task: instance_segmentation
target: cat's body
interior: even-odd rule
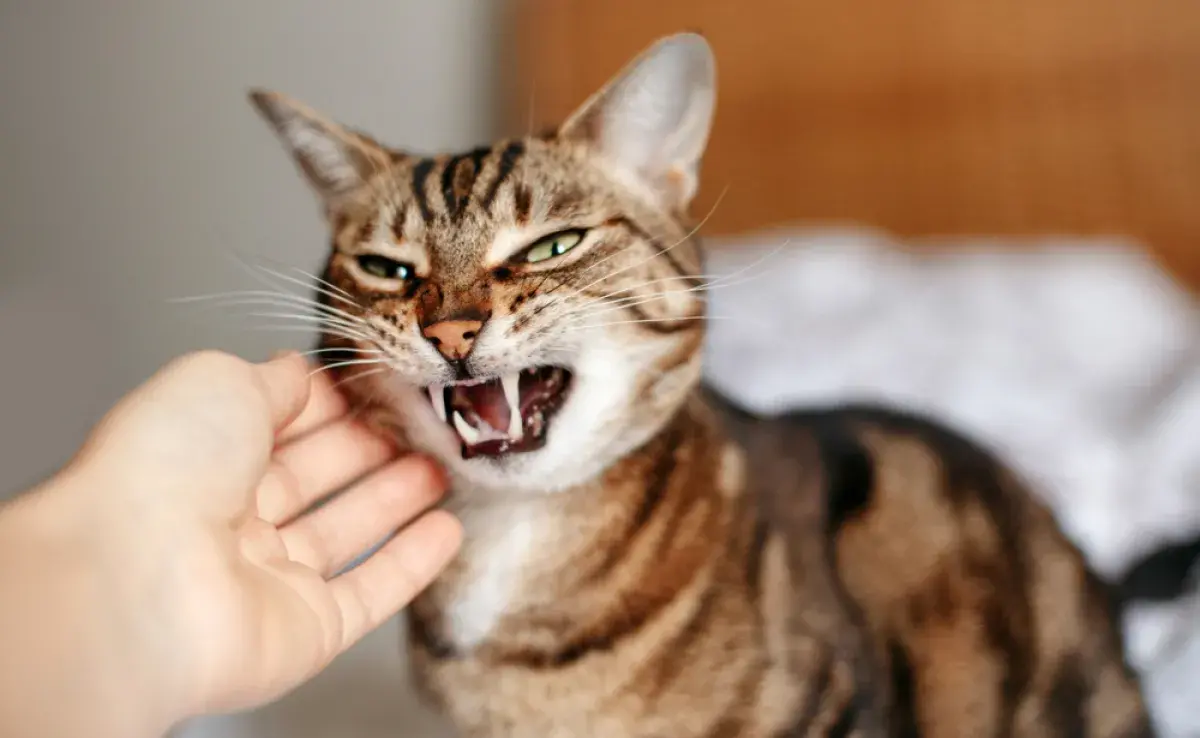
[[[883,410],[852,408],[758,420],[697,395],[658,437],[586,488],[532,503],[521,515],[484,521],[457,565],[410,609],[410,643],[418,678],[466,736],[480,736],[1121,736],[1152,736],[1135,678],[1128,670],[1103,589],[1042,507],[982,450],[927,421]],[[505,606],[484,637],[455,611],[488,585],[489,565],[516,549],[525,553],[505,583]],[[532,538],[515,546],[507,538]]]
[[[505,142],[457,156],[422,157],[393,152],[275,94],[254,97],[324,199],[335,236],[319,309],[328,360],[342,369],[344,390],[402,442],[441,459],[453,484],[447,502],[465,522],[466,542],[457,562],[412,606],[410,631],[416,680],[467,736],[733,737],[855,735],[1144,737],[1152,735],[1135,677],[1128,671],[1110,607],[1078,554],[1042,507],[989,455],[931,423],[882,411],[854,410],[763,420],[748,417],[698,388],[704,309],[701,258],[687,218],[714,103],[712,58],[704,41],[686,34],[660,43],[588,102],[553,135]]]

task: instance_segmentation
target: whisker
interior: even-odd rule
[[[314,336],[323,334],[333,337],[342,338],[351,341],[362,341],[373,342],[373,339],[343,332],[339,330],[329,328],[322,330],[315,326],[287,324],[264,324],[260,325],[248,325],[240,327],[245,330],[291,332],[302,332]]]
[[[612,300],[599,300],[584,306],[580,312],[586,312],[593,315],[625,309],[661,299],[670,296],[689,294],[702,294],[728,288],[749,282],[764,275],[759,274],[732,281],[726,281],[718,280],[704,285],[700,285],[684,289],[659,291],[646,295],[639,295],[629,296]]]
[[[661,278],[611,292],[572,310],[570,314],[579,313],[595,315],[627,308],[653,301],[667,295],[676,295],[707,292],[743,284],[766,275],[767,272],[748,275],[739,279],[734,279],[761,264],[784,249],[792,241],[788,239],[767,254],[735,271],[724,275],[702,275],[697,278],[712,280],[706,283],[683,289],[656,292],[650,295],[633,295],[615,299],[608,299],[612,296],[636,289],[665,282],[673,282],[688,279],[681,276]]]
[[[315,282],[326,287],[350,300],[357,302],[352,294],[345,290],[324,279],[299,268],[294,266],[290,268],[305,278],[311,279]]]
[[[336,389],[336,388],[353,380],[362,379],[390,371],[390,366],[383,366],[378,368],[356,372],[347,377],[340,379],[331,386]]]
[[[337,308],[317,302],[309,298],[285,292],[275,292],[264,290],[247,290],[169,299],[170,302],[183,304],[210,301],[219,307],[234,307],[246,305],[276,305],[282,307],[296,307],[301,306],[312,309],[354,322],[360,322],[360,318]]]
[[[362,330],[369,326],[364,323],[352,323],[340,319],[317,315],[290,313],[250,313],[247,317],[264,318],[277,318],[312,323],[323,326],[336,327],[351,331],[360,331],[364,335],[370,335]]]
[[[258,261],[271,263],[279,270],[288,270],[293,272],[306,279],[310,279],[342,295],[348,299],[355,300],[354,296],[345,290],[327,281],[292,264],[284,262],[270,257],[258,255],[253,258]],[[308,283],[304,283],[304,286],[309,287]]]
[[[375,349],[369,349],[352,346],[342,346],[338,347],[330,347],[320,348],[299,352],[302,357],[311,357],[317,355],[328,353],[353,351],[352,352],[371,355],[385,355],[385,352]]]
[[[371,358],[373,359],[357,359],[338,362],[321,366],[309,373],[310,377],[325,371],[328,371],[349,366],[370,365],[379,365],[385,363],[383,359]]]
[[[723,200],[729,189],[727,185],[715,200],[707,215],[693,228],[681,238],[669,246],[652,254],[643,260],[610,273],[590,283],[581,289],[585,290],[601,282],[643,265],[669,252],[680,245],[686,242],[700,230],[716,212],[717,208]],[[616,256],[620,250],[591,265],[583,270],[585,272]]]
[[[736,319],[731,316],[708,316],[700,315],[666,318],[657,318],[637,319],[600,323],[591,323],[575,326],[570,326],[566,329],[568,332],[578,330],[586,330],[630,324],[649,323],[668,323],[692,321],[731,320]]]
[[[311,289],[332,299],[339,301],[360,310],[362,306],[352,298],[345,297],[324,288],[277,271],[262,265],[252,265],[242,262],[239,258],[239,262],[249,269],[257,269],[267,274],[283,280],[289,283],[294,284],[306,289]]]

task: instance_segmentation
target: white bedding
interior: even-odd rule
[[[1169,540],[1190,538],[1200,532],[1200,370],[1200,328],[1196,306],[1149,258],[1122,241],[1046,239],[1019,251],[982,240],[953,243],[953,249],[925,258],[904,252],[882,234],[862,229],[776,231],[710,242],[708,271],[719,279],[712,290],[708,375],[716,387],[757,410],[847,400],[883,400],[932,412],[995,448],[1030,479],[1102,574],[1114,574],[1137,555]],[[1193,596],[1170,605],[1136,609],[1126,623],[1133,665],[1143,673],[1152,711],[1167,737],[1200,736],[1200,598]]]

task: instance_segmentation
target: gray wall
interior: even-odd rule
[[[108,405],[174,355],[199,347],[221,348],[259,359],[276,346],[308,346],[307,334],[245,330],[239,313],[171,303],[172,298],[258,286],[232,259],[235,254],[316,269],[324,254],[325,236],[318,208],[284,153],[244,98],[247,87],[266,86],[290,93],[352,125],[366,127],[389,143],[428,150],[473,145],[491,137],[495,102],[491,75],[500,38],[498,2],[486,0],[0,0],[0,497],[37,480],[62,462]]]

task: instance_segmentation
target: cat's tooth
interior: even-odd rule
[[[523,434],[523,424],[520,409],[520,392],[519,387],[520,377],[519,373],[509,373],[501,376],[501,382],[510,413],[510,421],[508,431],[508,436],[515,440],[522,438]]]
[[[460,412],[455,411],[453,417],[453,421],[455,428],[463,440],[469,445],[476,445],[481,439],[481,433],[467,422],[463,417]]]
[[[447,419],[443,387],[438,385],[433,385],[428,388],[430,399],[434,409],[441,421],[445,422]]]

